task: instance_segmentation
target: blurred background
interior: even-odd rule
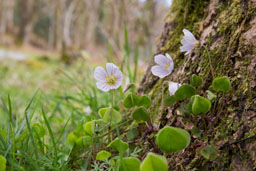
[[[80,85],[91,85],[92,89],[85,92],[92,92],[95,87],[95,81],[93,78],[93,69],[98,65],[104,66],[106,61],[112,62],[118,65],[125,75],[124,87],[131,83],[138,84],[142,77],[152,56],[155,51],[157,42],[163,29],[165,16],[167,15],[172,2],[171,0],[0,0],[0,96],[6,98],[8,93],[12,97],[12,101],[17,107],[22,106],[29,100],[38,89],[53,96],[64,96],[67,91],[77,93]]]
[[[131,48],[139,48],[140,55],[140,59],[148,59],[154,50],[157,39],[163,27],[164,19],[171,4],[171,0],[0,0],[0,32],[1,58],[3,58],[2,49],[15,50],[30,53],[42,53],[63,58],[64,62],[70,63],[73,60],[64,58],[72,58],[73,53],[82,51],[87,55],[96,59],[100,59],[109,55],[109,50],[111,47],[114,57],[118,60],[123,55],[124,35],[125,27],[127,31]],[[23,58],[20,53],[16,58]],[[73,56],[75,58],[75,54]]]

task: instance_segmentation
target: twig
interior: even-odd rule
[[[252,136],[241,140],[238,140],[229,144],[230,145],[237,144],[248,140],[252,139],[256,137],[256,134]]]

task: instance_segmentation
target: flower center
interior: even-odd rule
[[[194,44],[193,48],[195,48],[199,45],[199,41],[198,40],[194,40]]]
[[[116,83],[117,79],[113,74],[110,75],[105,77],[106,81],[107,84],[110,85],[114,85]]]
[[[170,63],[166,63],[165,66],[165,70],[168,71],[169,66],[170,68]]]

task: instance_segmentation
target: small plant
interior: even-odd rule
[[[213,88],[217,91],[221,91],[226,92],[230,90],[231,86],[229,79],[225,76],[223,77],[218,77],[213,80],[212,84]]]
[[[0,171],[5,171],[6,167],[6,160],[1,154],[0,156]]]
[[[169,153],[179,151],[187,147],[190,143],[190,134],[185,130],[184,129],[167,126],[166,126],[158,132],[156,139],[156,143],[161,150],[162,151],[166,153]]]
[[[168,164],[166,158],[163,156],[156,154],[149,152],[151,153],[148,153],[146,157],[143,161],[140,166],[140,171],[168,171]]]
[[[200,153],[205,159],[210,160],[215,160],[217,157],[217,153],[215,149],[212,145],[208,145],[206,146],[202,149],[201,149]]]
[[[105,160],[111,157],[111,153],[108,152],[104,150],[103,150],[99,152],[98,152],[96,156],[96,160]]]

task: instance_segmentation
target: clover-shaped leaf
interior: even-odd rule
[[[175,93],[174,95],[177,101],[178,100],[183,100],[187,98],[189,98],[194,95],[195,95],[195,90],[192,86],[185,84],[184,84],[180,87],[179,88]]]
[[[125,157],[127,158],[123,158],[123,159],[120,163],[120,159],[118,162],[118,166],[117,166],[119,171],[140,171],[140,160],[134,157]]]
[[[192,111],[192,107],[195,97],[196,96],[192,96],[190,100],[186,106],[186,113],[190,113],[188,114],[193,113]]]
[[[148,96],[144,95],[139,97],[139,101],[138,106],[144,106],[146,108],[150,107],[152,103],[152,101]]]
[[[178,151],[183,149],[187,147],[190,143],[190,134],[185,130],[184,129],[167,126],[166,126],[159,131],[156,138],[156,143],[161,150],[162,151],[168,153]]]
[[[80,148],[84,148],[88,147],[92,145],[92,137],[90,136],[85,136],[77,138],[75,142],[76,146],[78,146]]]
[[[198,114],[205,113],[209,111],[211,107],[211,102],[207,99],[198,95],[195,95],[194,98],[192,106],[192,110],[193,114]]]
[[[150,118],[150,117],[145,107],[139,107],[134,110],[136,111],[133,111],[132,116],[132,118],[138,122],[144,121],[148,121]]]
[[[176,100],[175,96],[168,96],[168,97],[164,99],[164,103],[166,106],[170,106],[173,105],[176,101]]]
[[[99,113],[99,114],[103,121],[108,122],[110,121],[111,117],[111,111],[112,113],[112,124],[115,124],[121,121],[122,120],[122,116],[117,110],[113,109],[110,108],[112,107],[107,107],[109,108],[101,108],[98,113]]]
[[[123,103],[124,105],[124,107],[129,108],[131,108],[139,104],[140,99],[136,94],[132,93],[128,94],[125,98]]]
[[[217,152],[215,148],[211,145],[207,145],[207,146],[203,148],[200,152],[200,153],[205,159],[210,160],[215,160],[217,157]]]
[[[121,153],[122,152],[123,153],[127,150],[129,146],[128,143],[127,143],[123,141],[118,138],[117,138],[114,140],[109,144],[108,145],[107,147],[111,147]]]
[[[212,84],[213,88],[217,91],[221,91],[226,92],[230,90],[231,86],[230,82],[228,78],[229,77],[223,76],[225,77],[218,77],[213,80]]]
[[[5,156],[4,158],[1,154],[0,156],[0,171],[5,171],[6,169],[6,161]]]
[[[96,160],[101,160],[102,161],[108,159],[110,156],[111,158],[111,153],[104,150],[103,150],[99,152],[98,152],[96,156]]]
[[[201,77],[197,75],[193,74],[190,79],[190,84],[195,87],[199,87],[201,85],[203,81]]]
[[[93,121],[88,121],[90,122],[85,123],[84,128],[85,131],[88,135],[92,136],[95,132],[95,120],[91,120]]]
[[[194,126],[191,130],[192,136],[195,138],[199,138],[201,135],[201,130],[197,127]]]
[[[148,153],[146,157],[143,161],[140,166],[140,171],[168,171],[168,164],[166,158],[163,156],[156,154],[149,152],[151,153]]]
[[[68,134],[67,139],[67,143],[71,145],[74,145],[76,141],[76,140],[78,137],[72,132]]]

